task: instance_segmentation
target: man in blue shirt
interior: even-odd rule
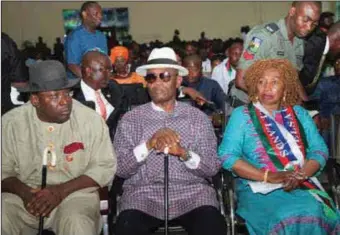
[[[196,54],[185,57],[183,64],[185,68],[187,68],[189,72],[188,76],[183,78],[182,86],[192,88],[201,93],[206,100],[213,102],[215,107],[223,112],[224,112],[225,108],[225,103],[226,97],[220,85],[214,80],[202,76],[202,59],[197,55]],[[201,108],[206,114],[211,115],[215,110],[208,107],[209,105]]]
[[[74,30],[67,36],[65,44],[65,52],[66,60],[68,71],[68,77],[70,78],[81,77],[81,70],[80,66],[82,57],[89,49],[97,48],[107,54],[108,50],[107,45],[107,40],[104,34],[96,29],[101,23],[102,18],[103,18],[101,6],[96,2],[92,1],[88,1],[83,4],[81,8],[80,13],[82,21],[82,24]]]

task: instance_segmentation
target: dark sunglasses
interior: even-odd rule
[[[150,73],[146,74],[146,76],[144,76],[146,82],[151,84],[155,82],[158,76],[163,82],[168,82],[172,79],[170,78],[177,75],[170,74],[172,73],[166,71],[166,72],[161,73],[157,75],[158,74]]]

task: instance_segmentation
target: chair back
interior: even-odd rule
[[[150,99],[149,95],[147,91],[143,86],[144,85],[140,83],[137,83],[133,84],[120,84],[118,85],[122,88],[123,94],[123,105],[124,113],[130,110],[134,107],[139,105],[144,104],[150,101]]]
[[[331,117],[331,126],[330,135],[331,139],[330,144],[330,155],[331,157],[336,159],[339,164],[340,164],[340,114],[332,114]]]

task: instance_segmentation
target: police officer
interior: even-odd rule
[[[287,59],[300,71],[303,67],[304,43],[303,38],[307,36],[317,26],[321,10],[321,2],[293,2],[288,14],[285,18],[273,23],[256,26],[248,33],[244,46],[244,50],[238,65],[236,79],[236,86],[245,91],[247,90],[244,81],[243,76],[246,69],[257,60],[261,59],[274,58]],[[300,96],[306,101],[306,95],[302,93],[302,88]]]

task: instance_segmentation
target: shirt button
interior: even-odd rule
[[[54,150],[54,144],[53,143],[49,143],[48,146],[52,152],[53,148]]]
[[[56,129],[52,126],[48,126],[48,129],[47,127],[48,132],[52,132]]]

